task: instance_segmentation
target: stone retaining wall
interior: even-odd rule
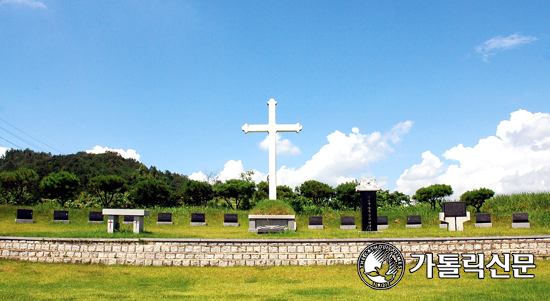
[[[89,239],[0,237],[0,259],[11,259],[38,262],[75,263],[143,265],[166,266],[226,266],[315,265],[356,264],[360,252],[368,245],[378,242],[390,243],[398,248],[403,254],[407,262],[412,262],[411,253],[434,253],[434,259],[438,253],[484,253],[488,256],[492,253],[533,253],[537,259],[549,259],[550,251],[550,235],[529,236],[414,238],[340,239],[144,239]]]

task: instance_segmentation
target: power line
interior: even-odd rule
[[[44,151],[46,151],[45,149],[37,145],[22,138],[14,134],[2,127],[0,127],[0,129],[1,129],[5,131],[15,137],[22,141],[27,143],[35,147]]]
[[[4,138],[0,136],[0,140],[1,139],[15,146],[20,149],[22,149],[21,147]]]
[[[61,151],[33,137],[14,126],[6,121],[0,118],[0,120],[27,136],[44,145],[58,152],[59,153],[61,153]],[[44,149],[33,144],[29,142],[26,142],[33,145],[44,150]],[[18,138],[24,141],[26,141],[20,138]],[[16,136],[13,134],[12,134],[12,135]]]

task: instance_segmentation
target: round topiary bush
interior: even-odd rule
[[[250,213],[252,215],[294,215],[296,214],[291,205],[283,201],[279,200],[272,200],[264,199],[257,204]]]

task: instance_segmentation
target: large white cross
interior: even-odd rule
[[[298,123],[296,124],[276,124],[275,110],[277,102],[272,98],[267,103],[269,107],[269,124],[257,125],[250,125],[246,124],[242,126],[242,130],[246,133],[251,132],[269,132],[269,198],[271,200],[276,200],[276,189],[277,185],[276,168],[276,148],[277,132],[300,132],[303,126]]]

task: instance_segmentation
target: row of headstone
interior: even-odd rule
[[[530,228],[530,223],[528,217],[528,213],[513,213],[513,219],[512,228]],[[16,223],[34,223],[33,214],[33,210],[29,209],[17,209],[17,214]],[[477,213],[475,227],[492,227],[491,214],[487,213]],[[228,227],[239,227],[238,214],[224,214],[224,221],[223,226]],[[206,226],[205,213],[191,213],[191,226]],[[406,228],[422,228],[421,215],[408,215]],[[323,216],[310,216],[308,229],[324,229],[323,220]],[[355,216],[342,216],[340,229],[356,229],[355,220]],[[54,211],[53,222],[65,223],[69,223],[69,215],[68,211]],[[159,213],[157,225],[173,225],[172,217],[172,213]],[[89,219],[88,223],[104,223],[104,217],[101,211],[91,211],[89,214]],[[377,216],[378,229],[388,229],[388,216]],[[448,217],[455,217],[464,214],[454,210],[448,209],[452,206],[445,205],[442,207],[448,211],[443,213]],[[123,224],[131,224],[133,221],[133,216],[125,216]],[[439,227],[448,227],[448,223],[442,222]],[[269,232],[277,232],[276,229],[264,229]]]

